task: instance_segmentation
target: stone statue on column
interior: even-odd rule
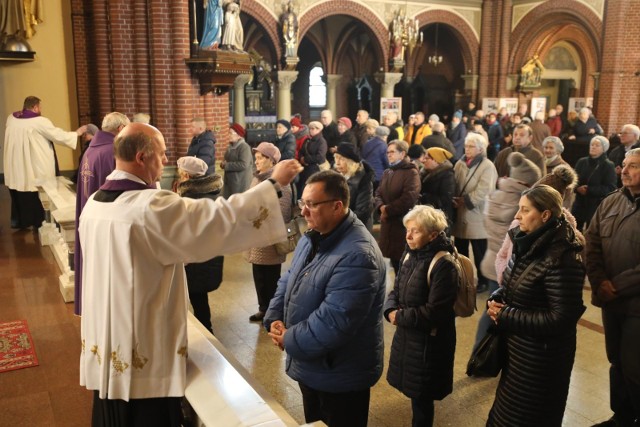
[[[291,0],[288,3],[286,11],[281,17],[282,29],[282,33],[284,41],[285,52],[285,56],[290,57],[296,57],[296,50],[298,42],[298,21],[297,16],[293,10],[293,6]]]
[[[294,12],[293,1],[289,0],[284,13],[282,14],[280,19],[284,51],[284,68],[287,70],[294,70],[299,60],[297,56],[298,38],[298,32],[299,28],[298,19],[296,13]]]
[[[200,49],[217,49],[221,40],[223,17],[223,10],[218,0],[203,0],[203,7],[205,11],[204,26],[200,44]]]
[[[243,45],[244,33],[240,17],[240,6],[238,2],[234,1],[227,1],[225,8],[224,21],[221,46],[222,49],[231,50],[241,52],[243,52]]]

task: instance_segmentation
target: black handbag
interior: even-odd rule
[[[502,369],[506,360],[506,349],[500,332],[494,327],[490,327],[477,347],[473,352],[467,366],[466,374],[469,376],[486,377],[496,377]]]
[[[506,363],[507,353],[506,342],[502,333],[498,330],[496,326],[492,325],[488,329],[485,335],[477,347],[473,352],[468,363],[466,373],[469,376],[486,377],[496,377],[500,372]],[[511,291],[514,292],[537,262],[531,262],[518,278]]]

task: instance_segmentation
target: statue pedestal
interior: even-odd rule
[[[199,80],[200,86],[200,94],[203,95],[209,92],[220,94],[228,92],[233,86],[237,76],[241,74],[250,74],[253,63],[249,54],[245,52],[239,52],[217,49],[219,50],[199,50],[196,56],[184,60],[191,70],[191,74]]]

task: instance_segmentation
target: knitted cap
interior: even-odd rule
[[[348,128],[346,129],[351,129],[352,127],[352,121],[347,117],[342,117],[338,119],[338,123],[342,123]]]
[[[205,161],[194,156],[186,156],[178,159],[177,164],[178,168],[186,172],[191,176],[197,177],[204,176],[208,168],[208,166]]]
[[[453,154],[447,150],[440,147],[432,147],[426,150],[429,157],[435,161],[440,164],[444,163],[446,160],[452,158]]]
[[[573,187],[577,184],[578,180],[577,174],[570,166],[561,164],[555,167],[552,172],[541,178],[534,186],[541,185],[548,185],[557,190],[563,197],[568,187]]]
[[[243,138],[245,137],[246,133],[245,129],[241,125],[237,123],[233,123],[230,127],[230,129],[234,131],[237,135]]]
[[[290,122],[284,119],[281,119],[276,121],[276,125],[279,124],[283,125],[284,126],[289,130],[291,129],[291,125]]]
[[[298,127],[298,128],[302,126],[302,123],[300,119],[296,117],[293,117],[290,122],[291,126],[294,127],[292,126]]]
[[[507,160],[510,167],[509,176],[514,179],[527,185],[531,186],[541,178],[541,172],[537,165],[525,158],[523,154],[519,152],[514,152],[509,155]]]

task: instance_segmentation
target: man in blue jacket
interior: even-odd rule
[[[349,190],[345,179],[338,173],[330,170],[319,172],[309,177],[299,204],[309,228],[296,247],[290,270],[282,276],[263,322],[276,346],[287,352],[286,373],[298,382],[302,393],[306,423],[322,420],[331,427],[340,426],[358,427],[367,425],[370,389],[381,376],[383,364],[383,336],[382,313],[385,292],[386,268],[382,255],[374,239],[354,213],[349,210]]]

